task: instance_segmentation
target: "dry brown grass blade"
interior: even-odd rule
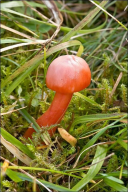
[[[7,54],[0,56],[3,57],[10,56],[11,55],[15,55],[27,52],[36,51],[40,50],[38,49],[32,49],[30,50],[21,51],[20,53],[20,50],[17,54],[17,52],[15,53]]]
[[[27,107],[24,107],[14,110],[3,113],[0,114],[0,116],[9,114],[13,112],[17,111],[21,109],[25,108]]]
[[[2,24],[1,23],[0,27],[9,31],[11,31],[11,32],[24,37],[33,41],[37,40],[36,39],[27,35],[16,30],[6,26]]]
[[[8,46],[4,48],[1,49],[0,52],[3,52],[8,50],[13,49],[17,47],[20,48],[18,47],[34,44],[32,45],[37,44],[44,44],[48,41],[46,40],[34,40],[36,41],[32,41],[28,43],[19,43],[15,45]]]
[[[42,2],[51,10],[55,20],[59,27],[62,23],[63,21],[63,18],[58,8],[53,0],[49,1],[45,0]]]
[[[0,140],[3,145],[15,156],[21,161],[25,164],[28,165],[30,165],[30,163],[32,160],[26,155],[20,151],[18,150],[20,149],[18,149],[13,145],[2,137],[2,136],[1,134],[1,139]]]

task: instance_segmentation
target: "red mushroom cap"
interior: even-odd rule
[[[89,67],[85,60],[77,56],[71,55],[65,55],[57,58],[51,63],[48,69],[46,77],[46,84],[48,88],[57,92],[65,94],[81,91],[82,90],[89,86],[91,81],[91,72]]]

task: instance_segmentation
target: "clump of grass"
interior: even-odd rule
[[[2,166],[2,191],[60,191],[120,191],[126,191],[127,187],[127,139],[127,71],[127,48],[126,29],[127,25],[126,12],[127,8],[124,1],[124,6],[121,10],[117,1],[109,2],[104,1],[99,3],[100,8],[90,2],[81,1],[65,2],[56,1],[51,4],[53,10],[56,9],[56,17],[52,18],[52,10],[48,11],[49,7],[46,3],[31,1],[32,2],[13,1],[11,2],[2,2],[2,31],[1,29],[2,41],[1,74],[2,88],[1,132],[2,140],[1,154]],[[92,75],[91,85],[87,89],[75,94],[72,99],[67,111],[59,126],[64,128],[77,138],[77,143],[76,147],[72,147],[65,141],[61,137],[57,131],[52,138],[49,138],[49,145],[47,146],[42,143],[42,133],[34,120],[47,110],[53,99],[55,93],[46,87],[45,80],[47,69],[53,59],[62,54],[77,54],[86,60],[90,67]],[[24,139],[23,135],[25,131],[32,122],[36,132],[31,139]],[[45,132],[51,127],[46,127]],[[100,11],[102,6],[104,12]],[[26,159],[26,164],[23,160]]]

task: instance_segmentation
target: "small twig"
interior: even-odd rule
[[[42,183],[37,179],[25,171],[21,169],[17,169],[29,177],[34,181],[34,180],[39,184],[41,185],[50,192],[53,192]],[[10,165],[11,164],[13,166],[18,166],[16,165],[13,163],[12,163],[8,160],[1,156],[0,157],[1,159],[5,161],[8,161]]]
[[[0,27],[4,29],[12,32],[19,35],[24,37],[33,41],[36,41],[36,39],[32,37],[30,37],[30,36],[16,30],[6,26],[2,24],[1,23]]]
[[[33,49],[31,50],[27,50],[15,53],[8,54],[0,56],[2,57],[0,58],[12,55],[20,54],[26,52],[36,51],[40,49]]]

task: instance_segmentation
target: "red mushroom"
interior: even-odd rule
[[[59,123],[64,115],[66,111],[71,99],[74,92],[77,92],[82,90],[89,86],[91,81],[91,74],[90,69],[88,65],[85,61],[85,60],[77,56],[71,55],[65,55],[57,58],[51,63],[48,69],[46,77],[46,83],[47,87],[55,91],[56,91],[55,96],[52,102],[52,103],[46,112],[41,116],[36,121],[40,127],[49,126]],[[31,137],[33,132],[35,132],[36,131],[32,128],[28,128],[24,135],[25,138]],[[54,127],[48,131],[50,135],[51,137],[55,131],[56,131],[57,127]]]

